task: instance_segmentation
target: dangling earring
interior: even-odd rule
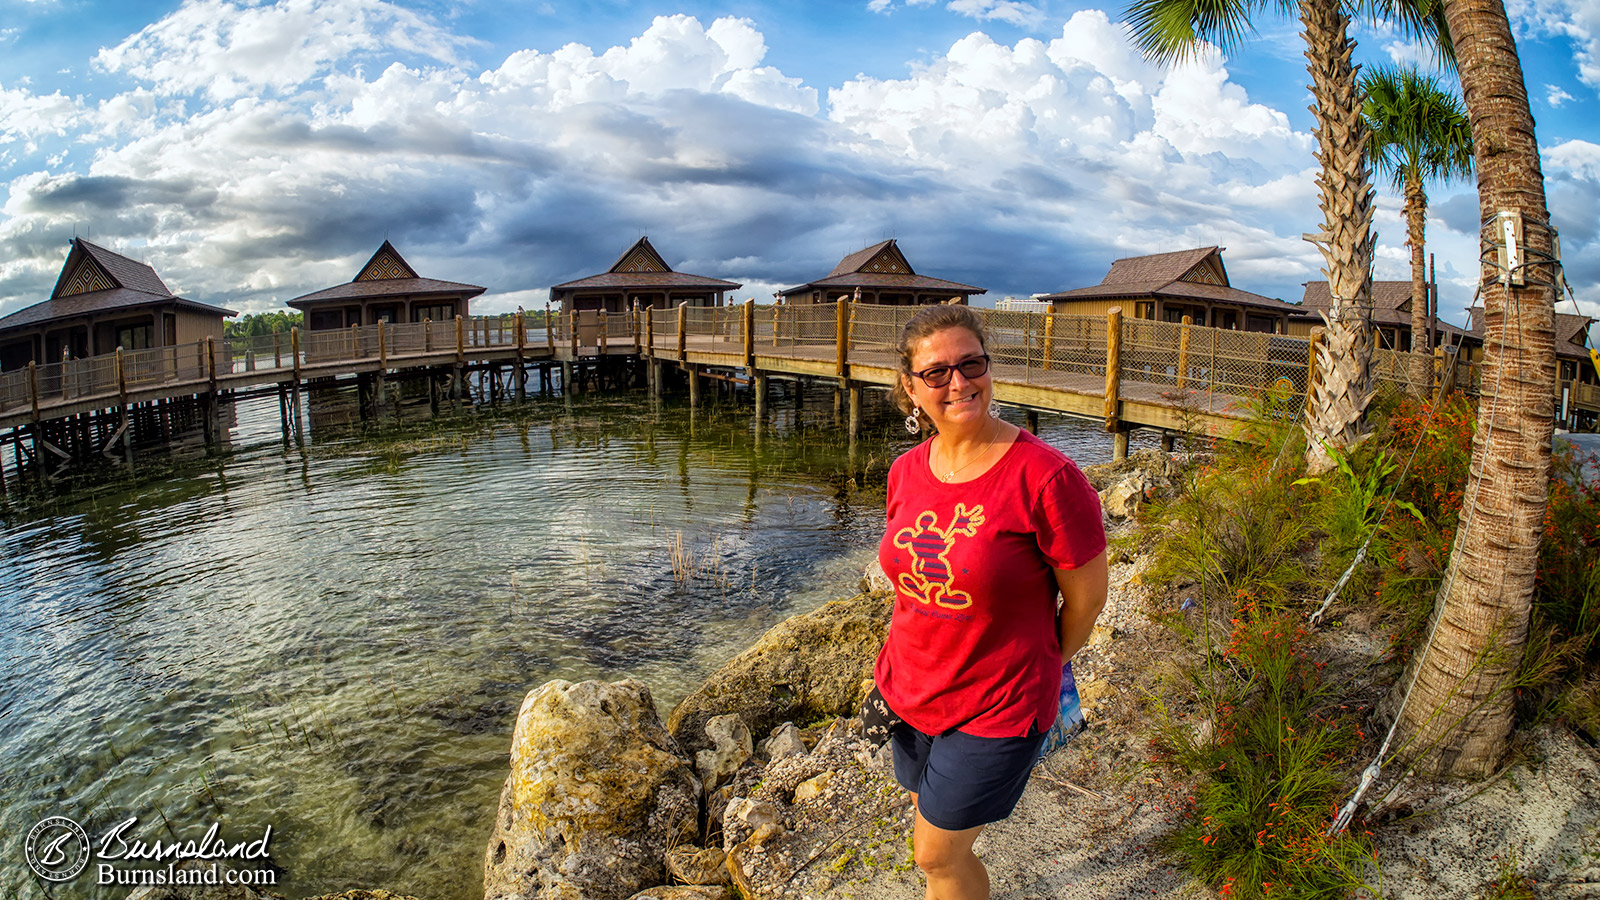
[[[904,420],[904,426],[909,434],[915,435],[919,434],[922,428],[919,416],[920,412],[920,407],[914,407],[913,410]]]
[[[1000,418],[1001,412],[999,404],[993,399],[991,399],[988,409],[988,413],[991,417]]]

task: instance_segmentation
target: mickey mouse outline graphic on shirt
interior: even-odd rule
[[[894,546],[910,549],[914,557],[910,572],[901,573],[898,578],[899,588],[909,596],[926,605],[931,603],[950,609],[961,609],[972,605],[972,595],[952,587],[953,577],[947,555],[958,536],[973,536],[984,521],[982,505],[970,509],[958,502],[949,528],[939,529],[937,514],[929,509],[917,515],[916,525],[903,528],[894,536]]]

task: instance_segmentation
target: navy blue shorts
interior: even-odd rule
[[[932,737],[901,721],[891,731],[895,776],[902,786],[918,795],[918,807],[924,820],[943,830],[962,831],[1008,818],[1020,798],[1042,747],[1045,735],[996,738],[975,737],[956,730]]]

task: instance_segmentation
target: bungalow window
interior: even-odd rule
[[[1251,332],[1276,333],[1275,321],[1272,317],[1259,315],[1246,315],[1246,330]]]
[[[443,304],[415,307],[413,313],[413,321],[419,323],[426,320],[436,322],[453,320],[456,313],[454,304]]]
[[[153,345],[153,327],[149,324],[144,325],[119,327],[117,331],[117,345],[128,351],[146,349]]]

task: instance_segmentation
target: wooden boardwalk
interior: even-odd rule
[[[296,392],[314,381],[355,376],[382,378],[428,369],[459,375],[467,369],[516,370],[518,386],[527,368],[584,365],[600,356],[638,358],[652,366],[672,365],[687,371],[693,398],[700,374],[734,369],[759,386],[771,375],[832,379],[858,403],[861,387],[889,387],[896,377],[895,341],[914,309],[842,302],[817,305],[652,309],[621,316],[587,313],[553,317],[549,328],[533,326],[534,316],[507,316],[270,335],[109,354],[0,373],[0,429],[19,442],[19,430],[82,414],[126,416],[130,406],[275,386]],[[1104,318],[979,310],[986,317],[998,402],[1101,421],[1116,434],[1138,427],[1230,437],[1267,391],[1288,405],[1305,396],[1311,348],[1305,339],[1108,316]],[[1383,384],[1400,387],[1411,370],[1408,355],[1380,350],[1374,365]],[[1463,362],[1453,374],[1456,384],[1470,388],[1473,370]],[[1582,408],[1600,409],[1600,396],[1573,395]]]

